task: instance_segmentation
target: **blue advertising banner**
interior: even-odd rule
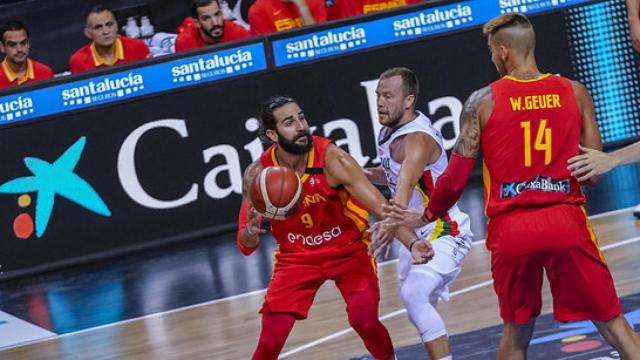
[[[280,66],[306,62],[329,56],[344,54],[369,48],[396,43],[404,40],[427,37],[433,35],[464,29],[481,25],[497,15],[512,12],[519,12],[529,14],[558,9],[583,3],[592,2],[592,0],[470,0],[452,4],[429,8],[390,17],[309,33],[280,40],[273,41],[273,50],[275,65]]]
[[[114,73],[101,76],[4,97],[0,99],[0,127],[5,125],[92,106],[181,88],[192,85],[211,82],[256,72],[267,69],[266,55],[263,43],[259,43],[195,56],[182,59]]]

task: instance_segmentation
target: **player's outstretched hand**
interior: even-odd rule
[[[423,213],[421,210],[409,208],[401,204],[397,204],[392,201],[391,200],[390,205],[382,205],[383,212],[383,216],[386,218],[392,219],[397,222],[401,225],[412,228],[417,228],[428,224],[422,219]]]
[[[262,228],[263,216],[254,208],[252,204],[250,204],[248,209],[247,216],[247,222],[245,230],[248,234],[252,236],[258,234],[263,234],[267,231]]]
[[[571,175],[576,177],[581,182],[585,181],[594,176],[603,174],[611,170],[615,165],[609,155],[600,151],[584,147],[580,145],[579,148],[583,153],[569,159],[568,162],[568,169],[572,171]]]
[[[396,228],[398,224],[391,219],[384,219],[386,220],[379,221],[372,225],[367,231],[372,234],[372,240],[369,246],[369,254],[376,256],[385,250],[385,257],[387,257],[391,248],[391,245],[393,241]]]
[[[431,260],[435,254],[429,241],[425,239],[420,239],[414,243],[411,247],[411,254],[413,258],[414,264],[424,264]]]

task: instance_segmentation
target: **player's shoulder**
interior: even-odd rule
[[[244,179],[246,180],[251,179],[259,172],[263,169],[263,165],[260,159],[258,159],[250,164],[245,170],[244,175]]]
[[[486,86],[476,90],[471,94],[467,100],[467,104],[472,107],[478,109],[480,106],[493,104],[493,90],[491,86]]]

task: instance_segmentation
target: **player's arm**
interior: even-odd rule
[[[383,167],[380,165],[376,167],[363,168],[363,172],[370,182],[376,185],[387,186],[387,180],[384,171]]]
[[[398,177],[398,181],[393,199],[395,203],[407,206],[413,190],[418,181],[423,175],[423,169],[429,164],[436,162],[440,155],[441,150],[434,138],[424,133],[417,132],[406,135],[397,141],[402,141],[403,151],[403,158],[401,159],[401,166]]]
[[[361,168],[353,158],[347,153],[333,144],[328,147],[325,159],[325,174],[328,184],[332,187],[344,186],[351,196],[352,196],[379,219],[383,219],[382,208],[382,204],[386,204],[387,202],[383,195],[368,181]],[[423,240],[413,244],[418,239],[415,233],[411,229],[403,227],[399,227],[396,231],[395,235],[405,246],[411,250],[415,261],[423,262],[433,256],[433,252],[429,244]]]
[[[437,219],[442,216],[458,201],[471,174],[475,160],[480,152],[480,145],[481,125],[487,121],[491,114],[493,107],[493,98],[491,88],[487,87],[474,92],[465,103],[460,118],[461,133],[456,143],[447,167],[437,180],[427,208],[420,214],[416,211],[399,204],[389,207],[385,207],[385,215],[392,217],[408,226],[421,226]]]
[[[630,35],[634,49],[640,53],[640,0],[626,0],[627,5],[628,19]]]
[[[262,169],[262,165],[259,160],[251,164],[245,171],[243,178],[243,201],[239,213],[237,237],[237,244],[241,252],[247,256],[254,252],[259,244],[259,234],[266,232],[262,228],[262,217],[253,207],[250,200],[250,188],[254,179]]]
[[[585,148],[593,149],[598,151],[602,151],[602,143],[599,130],[596,122],[594,106],[592,98],[585,86],[576,81],[572,81],[572,85],[577,102],[582,115],[582,124],[580,145]],[[588,184],[595,185],[599,180],[599,174],[588,172],[589,176],[587,177],[583,176],[580,178]]]

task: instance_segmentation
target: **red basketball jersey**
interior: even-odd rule
[[[327,147],[333,142],[329,139],[313,136],[313,149],[308,154],[307,170],[301,178],[303,189],[302,194],[303,198],[301,206],[296,213],[283,220],[271,220],[271,231],[278,244],[278,249],[276,253],[276,261],[284,260],[296,262],[322,262],[326,260],[347,256],[356,251],[366,249],[369,242],[369,236],[365,231],[368,226],[368,213],[343,187],[333,188],[328,185],[323,173],[324,169],[324,160]],[[260,156],[263,167],[278,165],[274,144]]]
[[[570,81],[562,77],[548,74],[536,80],[526,81],[507,76],[491,84],[494,101],[494,111],[482,130],[481,143],[484,161],[483,168],[483,176],[485,188],[485,214],[490,217],[521,207],[547,205],[562,203],[581,204],[585,201],[578,182],[567,169],[567,160],[579,153],[582,123],[582,116]]]

